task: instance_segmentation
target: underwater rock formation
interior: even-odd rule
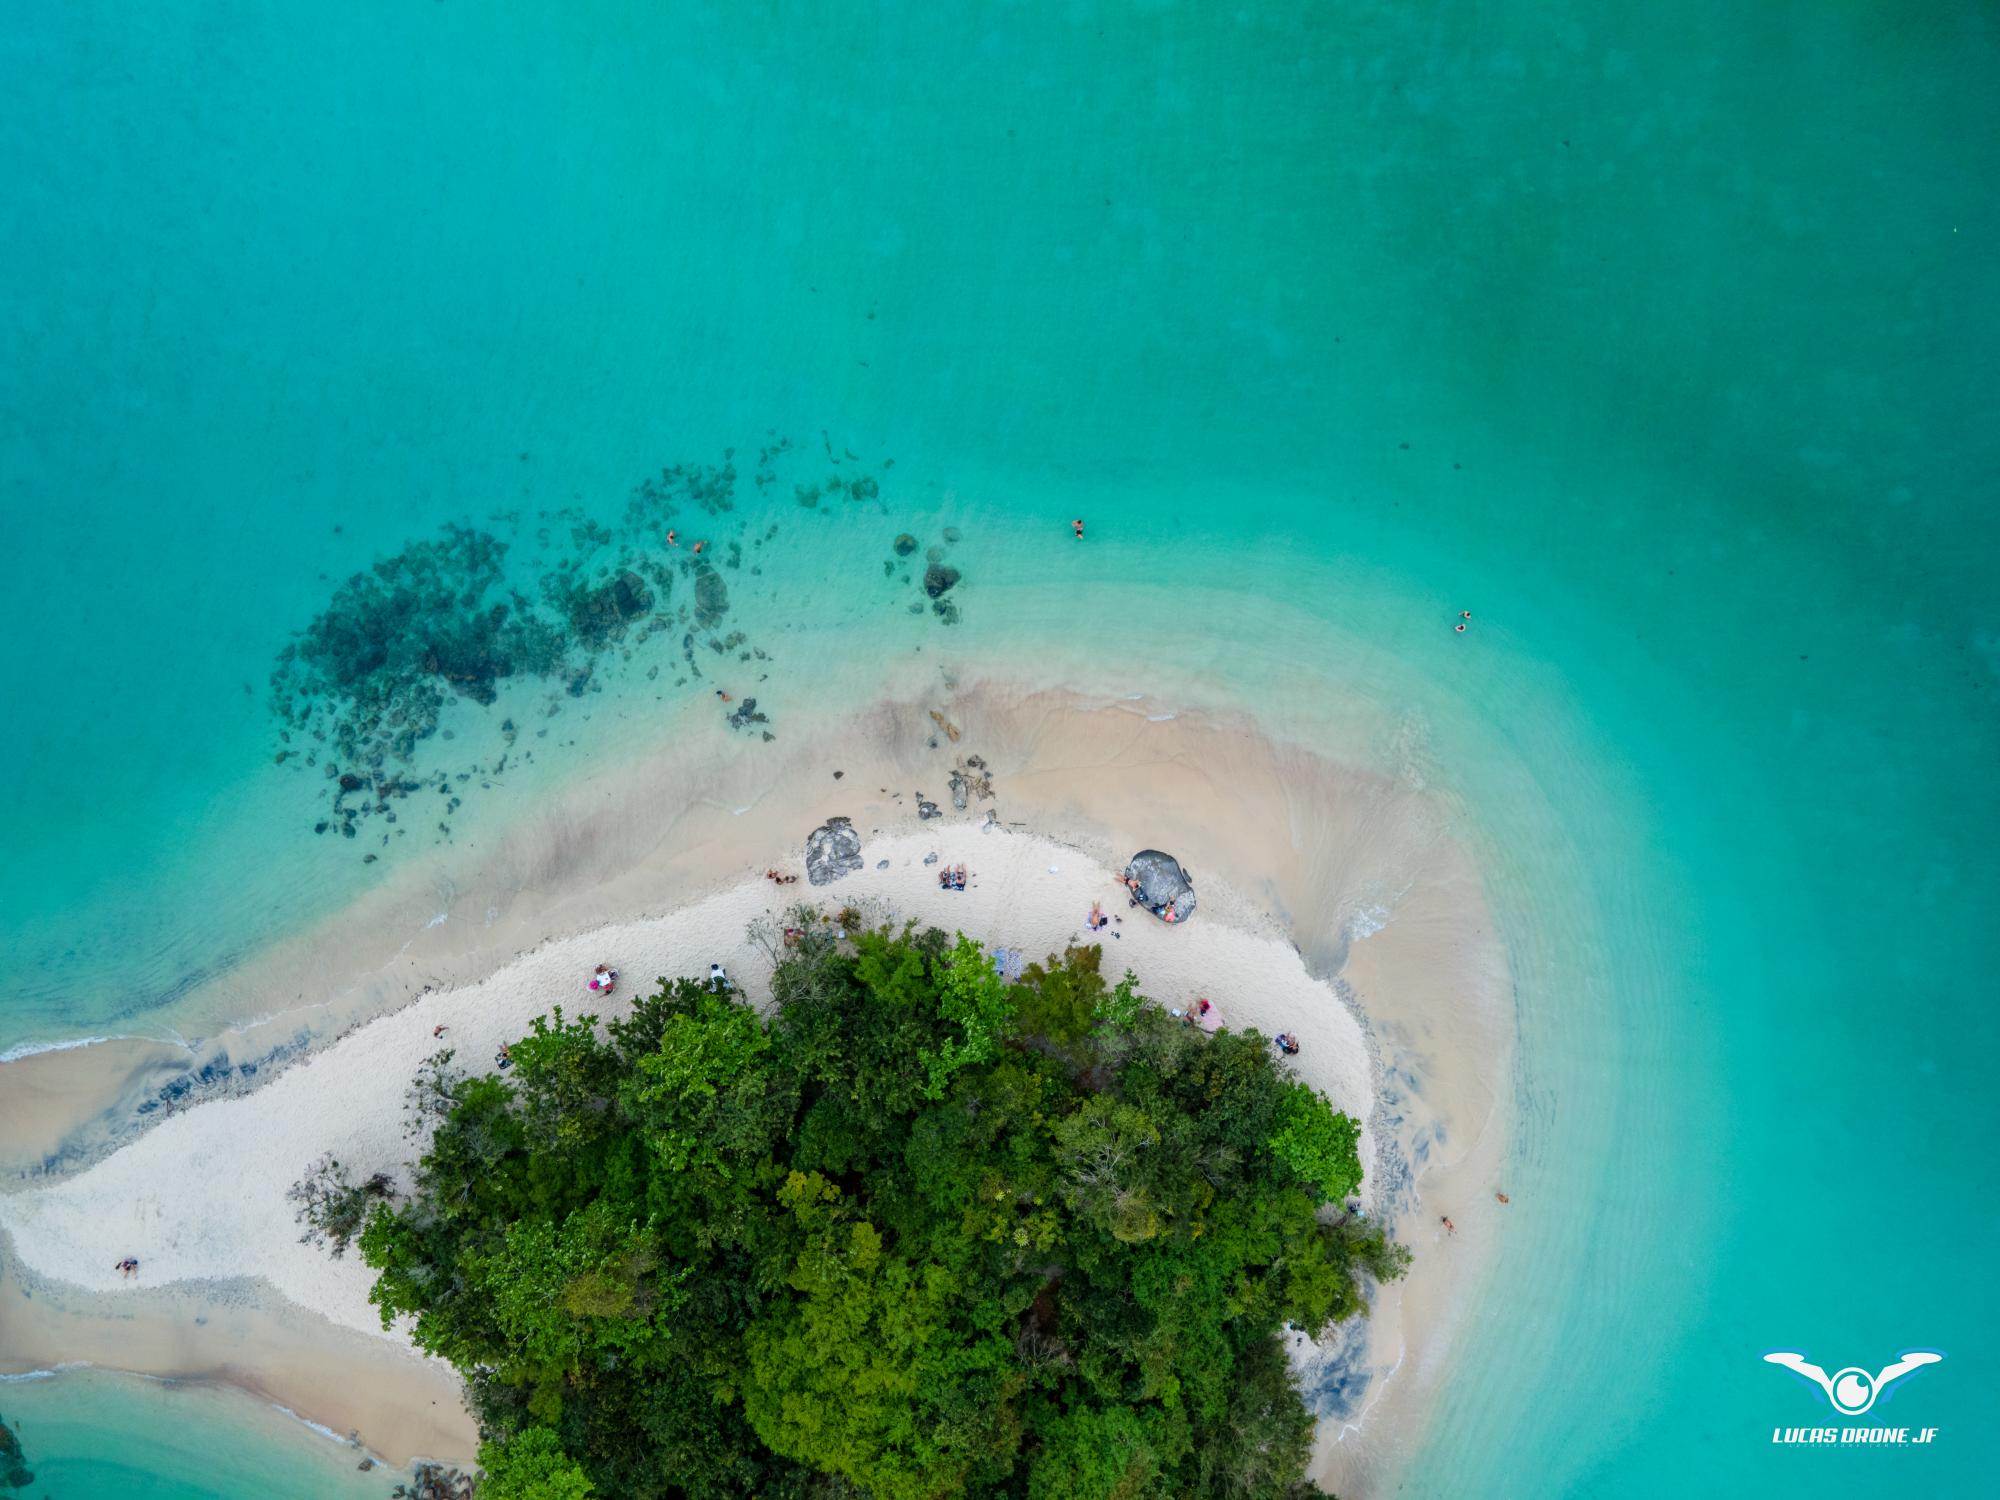
[[[722,620],[729,608],[728,590],[716,570],[706,565],[699,565],[696,570],[694,620],[701,628],[711,628]]]
[[[926,568],[923,585],[926,594],[933,600],[940,599],[961,580],[962,574],[957,569],[938,562],[932,562]]]
[[[600,516],[581,504],[532,512],[494,511],[480,524],[450,524],[330,586],[324,606],[279,653],[270,676],[270,706],[279,727],[271,763],[312,778],[313,830],[380,848],[414,831],[451,836],[451,823],[391,804],[428,791],[447,819],[473,789],[489,789],[513,757],[529,762],[551,728],[516,729],[517,717],[555,718],[568,704],[639,679],[677,688],[701,681],[709,652],[747,665],[772,659],[740,630],[719,631],[733,606],[725,568],[762,576],[755,553],[779,533],[771,517],[737,518],[735,449],[725,449],[720,464],[670,464],[631,489],[620,515]],[[753,493],[765,509],[781,497],[780,468],[810,463],[815,496],[879,504],[890,460],[871,468],[822,434],[825,462],[773,434],[757,451]],[[437,764],[440,743],[468,735],[467,705],[495,707],[504,695],[509,716],[501,733],[508,754]],[[747,704],[730,717],[733,727],[755,731],[766,719]],[[665,642],[651,660],[641,650],[660,633],[679,644],[677,663]],[[906,532],[896,542],[900,555],[914,554],[919,542]]]
[[[22,1489],[32,1484],[35,1476],[26,1466],[25,1455],[17,1434],[0,1415],[0,1489]]]

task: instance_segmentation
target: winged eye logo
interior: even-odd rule
[[[1845,1367],[1830,1375],[1820,1366],[1810,1363],[1800,1353],[1780,1351],[1763,1355],[1765,1362],[1786,1368],[1817,1386],[1837,1411],[1851,1417],[1865,1414],[1889,1386],[1917,1369],[1941,1361],[1943,1355],[1929,1351],[1906,1351],[1894,1362],[1872,1375],[1860,1367]]]

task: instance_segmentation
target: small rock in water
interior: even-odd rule
[[[939,599],[959,582],[962,576],[959,570],[933,560],[927,568],[924,577],[924,588],[927,595],[934,600]]]
[[[945,555],[945,548],[940,545],[934,545],[926,550],[927,561],[934,563],[941,563]]]
[[[917,539],[909,533],[902,533],[895,538],[894,549],[897,555],[906,557],[914,553],[919,545]]]
[[[961,534],[959,529],[951,526],[943,527],[942,534],[943,540],[949,544],[955,544],[960,540]]]

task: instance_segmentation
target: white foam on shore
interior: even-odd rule
[[[72,1050],[127,1039],[108,1036],[92,1036],[54,1042],[38,1043],[22,1043],[0,1052],[0,1063],[17,1061],[27,1057]]]
[[[1391,912],[1387,906],[1378,903],[1363,906],[1354,912],[1349,921],[1349,935],[1354,940],[1365,939],[1383,930],[1391,919]]]
[[[291,1408],[279,1402],[269,1402],[272,1408],[302,1426],[343,1447],[353,1449],[361,1447],[349,1437],[300,1414]]]
[[[21,1383],[55,1378],[65,1370],[82,1367],[78,1362],[64,1363],[54,1368],[40,1369],[14,1373],[0,1373],[0,1384]]]

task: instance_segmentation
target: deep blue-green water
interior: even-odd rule
[[[497,715],[555,704],[499,786],[453,815],[316,835],[330,788],[279,735],[268,682],[278,653],[355,571],[462,522],[509,540],[512,582],[610,565],[632,486],[664,465],[738,457],[737,510],[701,522],[746,548],[729,619],[772,655],[772,712],[869,677],[868,650],[1013,650],[1028,674],[1119,651],[1102,599],[1199,598],[1176,649],[1133,652],[1133,681],[1233,695],[1274,726],[1423,723],[1430,771],[1464,801],[1516,972],[1512,1231],[1401,1492],[1421,1496],[1975,1494],[1996,1451],[1995,1100],[1995,542],[2000,33],[1983,6],[1085,5],[987,7],[63,5],[19,17],[0,46],[0,703],[0,781],[13,793],[0,872],[0,1049],[172,1028],[199,981],[351,898],[426,847],[500,821],[537,791],[643,741],[687,695],[677,641],[604,655],[583,698],[553,678],[453,712],[419,757],[433,771],[501,753]],[[1835,1422],[1826,1403],[1757,1356],[1776,1347],[1874,1370],[1908,1347],[1945,1351],[1867,1420],[1940,1429],[1925,1447],[1861,1451],[1774,1447],[1772,1428]],[[141,1493],[134,1471],[166,1472],[155,1387],[113,1384],[41,1436],[53,1497]],[[946,626],[878,568],[887,531],[959,526],[964,619]],[[794,486],[867,475],[877,493],[801,507]],[[225,1443],[242,1425],[225,1404],[185,1418]],[[784,440],[768,489],[751,483],[757,449]]]

